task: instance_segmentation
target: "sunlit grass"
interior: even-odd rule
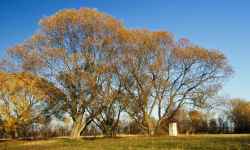
[[[192,136],[188,136],[170,137],[165,136],[159,137],[146,137],[138,136],[115,138],[107,138],[85,139],[73,140],[65,138],[57,138],[48,140],[30,141],[10,141],[0,142],[0,149],[3,150],[164,150],[168,149],[173,150],[250,150],[250,135],[196,135]]]

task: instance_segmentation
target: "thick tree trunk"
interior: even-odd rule
[[[81,137],[80,135],[85,126],[85,122],[86,123],[84,119],[83,115],[81,115],[77,117],[73,124],[72,131],[71,129],[70,137],[74,139],[77,139]]]

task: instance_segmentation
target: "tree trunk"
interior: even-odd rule
[[[155,129],[153,127],[149,127],[148,130],[148,135],[150,136],[154,136],[155,134]]]
[[[159,132],[161,120],[158,120],[155,126],[154,131],[154,135],[160,134],[159,133]]]
[[[11,133],[11,137],[12,139],[16,139],[18,136],[17,130],[15,128]]]
[[[79,115],[74,122],[73,125],[70,135],[71,138],[76,139],[80,138],[80,135],[85,126],[85,121],[83,115]]]
[[[112,130],[107,131],[103,132],[105,137],[112,137],[110,138],[116,137],[116,132]]]
[[[150,136],[154,136],[155,135],[154,128],[155,130],[153,120],[151,120],[151,119],[148,114],[147,114],[145,118],[146,124],[147,122],[148,135]]]

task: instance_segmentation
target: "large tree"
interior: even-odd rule
[[[120,69],[119,69],[118,74],[126,92],[131,104],[128,107],[127,112],[150,134],[154,134],[157,130],[164,119],[171,120],[179,109],[185,105],[185,104],[197,106],[205,106],[207,101],[211,96],[215,95],[222,85],[224,80],[231,75],[232,70],[227,61],[226,57],[219,50],[209,50],[190,43],[185,39],[175,42],[172,36],[167,32],[152,32],[145,30],[133,30],[128,32],[123,41],[123,50]]]
[[[52,16],[45,18],[40,21],[40,28],[38,32],[32,36],[32,38],[21,44],[9,49],[9,52],[18,68],[23,71],[30,72],[43,77],[52,82],[63,91],[67,98],[63,101],[57,102],[64,105],[64,110],[70,114],[73,120],[73,127],[70,135],[74,138],[79,137],[81,132],[92,120],[93,116],[97,115],[101,111],[98,109],[99,103],[103,103],[98,93],[107,72],[111,71],[113,64],[112,59],[113,55],[112,54],[116,45],[113,44],[119,31],[122,27],[120,22],[105,14],[103,14],[91,9],[71,9],[62,11],[61,11]]]

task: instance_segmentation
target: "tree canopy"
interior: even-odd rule
[[[176,41],[171,33],[164,31],[151,31],[143,29],[128,29],[121,22],[110,16],[92,9],[84,8],[79,9],[69,9],[60,11],[53,15],[45,18],[40,21],[40,28],[31,38],[20,44],[8,49],[9,58],[8,63],[15,67],[10,71],[17,72],[23,71],[38,77],[45,79],[62,92],[66,97],[55,101],[62,105],[61,109],[70,114],[74,122],[71,134],[72,137],[79,137],[81,132],[93,121],[97,123],[103,130],[107,130],[107,127],[112,119],[111,127],[117,126],[121,112],[126,113],[138,123],[142,129],[146,130],[150,134],[154,134],[161,124],[162,120],[171,120],[178,110],[185,105],[204,106],[209,98],[214,95],[219,90],[223,83],[231,74],[232,70],[224,54],[217,50],[206,49],[191,43],[187,39],[183,39]],[[105,114],[112,118],[104,118]]]

